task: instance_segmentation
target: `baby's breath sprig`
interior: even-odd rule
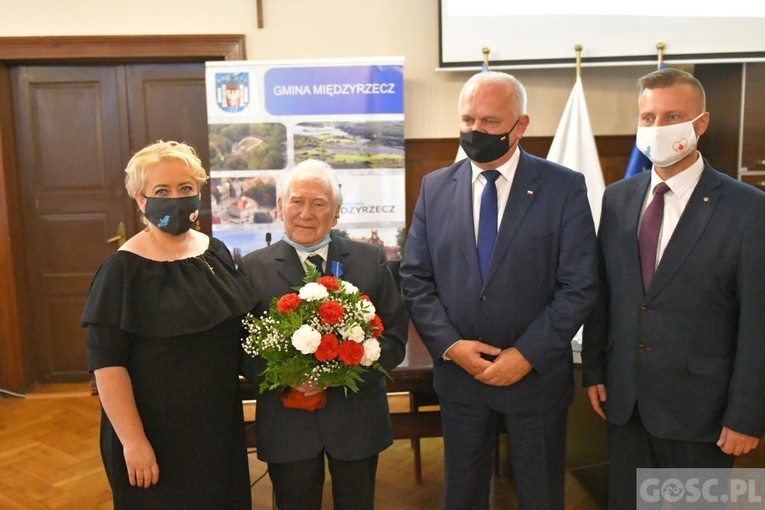
[[[335,277],[322,276],[312,264],[307,264],[304,285],[293,288],[296,292],[272,299],[269,310],[259,317],[249,314],[242,321],[249,335],[242,342],[245,353],[264,362],[265,366],[261,374],[263,378],[259,385],[261,391],[300,385],[308,381],[315,382],[320,388],[339,387],[356,392],[364,374],[372,369],[389,376],[378,361],[381,351],[379,340],[384,327],[371,300],[352,284]]]

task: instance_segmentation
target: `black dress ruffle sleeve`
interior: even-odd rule
[[[130,375],[137,406],[146,434],[155,451],[160,471],[159,483],[148,489],[130,487],[122,446],[106,414],[102,413],[101,434],[101,452],[113,494],[115,509],[139,509],[214,508],[251,509],[250,488],[238,374],[242,338],[245,333],[240,320],[260,301],[245,276],[237,270],[225,245],[212,237],[208,250],[202,256],[169,262],[152,261],[126,251],[119,251],[106,259],[95,276],[81,321],[87,328],[89,370],[115,366],[125,367]]]

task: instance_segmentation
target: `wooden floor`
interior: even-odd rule
[[[98,432],[100,412],[98,398],[90,395],[89,385],[54,385],[41,387],[21,399],[0,394],[0,510],[22,509],[26,510],[49,509],[96,510],[112,508],[111,497],[98,449]],[[423,483],[419,485],[415,482],[412,449],[409,440],[398,440],[380,455],[376,491],[376,509],[382,510],[442,509],[443,467],[443,451],[441,438],[421,439]],[[270,481],[266,473],[266,467],[253,452],[250,456],[250,476],[253,483],[253,509],[272,509]],[[572,510],[596,510],[600,508],[572,476],[567,475],[567,509]],[[504,475],[493,479],[492,509],[517,509],[511,481]],[[391,396],[391,411],[405,410],[408,404],[407,396]],[[325,487],[325,508],[332,509],[329,482]],[[251,406],[245,406],[245,414],[252,412]]]

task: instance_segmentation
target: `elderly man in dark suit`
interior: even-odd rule
[[[281,391],[266,391],[257,398],[256,433],[258,458],[267,462],[274,489],[279,510],[321,510],[326,454],[331,476],[335,509],[360,510],[373,509],[375,477],[379,452],[392,444],[392,431],[384,376],[374,369],[365,374],[358,393],[345,394],[342,388],[328,388],[326,406],[313,412],[287,408],[281,404]],[[288,176],[277,205],[285,226],[285,233],[282,241],[244,256],[243,262],[252,284],[264,304],[252,312],[258,316],[267,309],[272,298],[293,292],[293,287],[301,285],[305,274],[304,263],[310,258],[327,274],[333,266],[342,268],[342,279],[353,284],[371,299],[384,326],[379,363],[389,372],[404,360],[408,326],[408,316],[383,252],[379,247],[342,238],[329,233],[339,217],[342,195],[335,173],[325,162],[308,160],[297,165]],[[264,367],[261,359],[247,359],[245,371],[249,379],[255,380]],[[315,392],[316,388],[306,384],[291,391]]]
[[[524,86],[511,75],[495,72],[474,74],[465,84],[459,98],[460,143],[469,158],[424,176],[400,270],[405,297],[413,322],[434,360],[434,386],[440,400],[445,448],[445,507],[456,510],[489,508],[493,437],[497,416],[501,416],[508,432],[520,508],[564,509],[566,417],[574,394],[571,341],[596,300],[597,269],[596,238],[583,175],[522,151],[517,144],[529,124]]]
[[[599,234],[602,284],[598,305],[585,326],[583,352],[584,381],[594,410],[607,419],[610,460],[610,510],[636,507],[636,468],[705,468],[733,466],[734,457],[756,448],[765,424],[765,193],[718,172],[696,152],[696,141],[710,125],[702,86],[691,74],[678,70],[664,68],[640,79],[638,146],[653,163],[653,170],[611,185],[605,192]]]

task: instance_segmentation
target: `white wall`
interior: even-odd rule
[[[263,0],[264,29],[257,29],[256,0],[29,0],[0,0],[0,36],[190,34],[245,34],[247,55],[249,60],[348,57],[405,56],[405,109],[407,138],[448,138],[457,136],[457,98],[461,85],[472,72],[444,72],[435,70],[438,63],[438,0]],[[631,134],[635,132],[637,109],[637,78],[655,68],[653,66],[631,67],[583,68],[582,77],[593,129],[596,135]],[[511,71],[527,86],[531,123],[527,136],[553,136],[575,78],[575,69]],[[507,38],[514,38],[513,26],[507,26]],[[477,58],[481,59],[481,48],[476,48]],[[524,42],[519,40],[516,46],[522,49]]]

